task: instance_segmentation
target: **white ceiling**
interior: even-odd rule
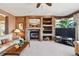
[[[44,15],[48,15],[61,16],[65,16],[69,14],[74,12],[75,11],[79,10],[79,3],[52,3],[52,7],[45,5],[47,4],[42,3],[40,7],[38,8],[36,8],[36,3],[0,3],[0,9],[1,9],[10,13],[11,14],[12,14],[16,16],[23,16],[36,15],[42,15],[40,16]]]

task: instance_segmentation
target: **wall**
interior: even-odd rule
[[[4,15],[8,16],[8,20],[9,26],[8,25],[9,30],[9,34],[14,28],[15,30],[15,16],[12,15],[7,12],[4,11],[0,9],[0,14],[4,14]]]
[[[76,36],[75,34],[76,37],[76,40],[79,40],[79,13],[78,13],[74,15],[74,18],[76,22],[76,28],[75,32]]]

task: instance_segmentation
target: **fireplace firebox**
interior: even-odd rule
[[[30,40],[39,40],[40,38],[40,30],[36,29],[31,29],[30,32]]]

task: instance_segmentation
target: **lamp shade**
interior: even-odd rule
[[[19,33],[21,31],[18,29],[16,29],[13,31]]]
[[[19,29],[15,29],[14,31],[13,29],[13,34],[14,32],[16,36],[17,35],[21,37],[24,37],[25,35],[24,31],[23,31]]]

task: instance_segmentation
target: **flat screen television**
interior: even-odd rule
[[[56,28],[55,31],[55,35],[58,36],[67,37],[71,38],[75,38],[75,28]]]

